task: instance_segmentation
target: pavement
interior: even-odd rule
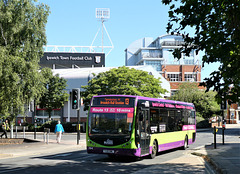
[[[229,141],[226,137],[225,140],[224,146],[221,141],[221,143],[216,143],[216,149],[214,148],[214,144],[206,145],[204,147],[194,151],[190,154],[195,155],[201,157],[212,166],[213,166],[218,173],[229,174],[238,174],[240,171],[240,124],[227,124],[226,129],[235,128],[239,130],[239,133],[237,137],[236,135],[236,141]]]
[[[33,138],[34,133],[32,132],[28,132],[30,133],[26,133],[25,138],[26,142],[25,140],[22,144],[0,144],[0,160],[4,158],[11,158],[23,156],[39,155],[49,153],[60,153],[79,150],[86,150],[86,140],[87,139],[83,138],[79,140],[77,145],[77,139],[76,141],[77,134],[75,133],[65,133],[63,134],[61,143],[57,144],[56,141],[56,136],[54,133],[50,133],[49,138],[48,140],[47,135],[45,139],[44,140],[43,133],[41,132],[37,132],[36,139]],[[75,138],[65,138],[70,136]],[[86,137],[82,134],[81,132],[82,137]],[[19,139],[20,137],[22,137],[20,134]]]
[[[160,170],[163,173],[209,173],[232,174],[238,174],[240,170],[240,136],[236,136],[237,140],[233,142],[228,141],[227,137],[224,144],[217,142],[217,148],[215,149],[213,144],[209,144],[198,148],[193,150],[187,150],[184,156],[170,160],[160,164],[157,164],[139,171],[135,172],[135,174],[152,173],[159,173]],[[20,144],[0,145],[0,160],[6,158],[13,158],[21,156],[40,155],[46,153],[61,153],[69,151],[82,150],[86,150],[86,141],[83,137],[77,145],[76,139],[65,139],[59,144],[57,144],[54,134],[51,135],[48,142],[43,142],[42,133],[37,134],[42,134],[37,136],[37,142],[24,143]],[[230,128],[240,128],[239,124],[230,125],[230,124],[225,127]],[[64,137],[71,134],[65,133]]]
[[[214,148],[214,144],[209,144],[202,147],[196,148],[198,149],[190,150],[186,151],[185,155],[179,158],[175,158],[169,161],[143,169],[143,170],[135,172],[134,174],[146,174],[144,173],[152,174],[163,173],[174,174],[178,173],[185,174],[208,173],[213,174],[217,173],[218,174],[240,174],[240,132],[236,137],[236,141],[230,142],[226,137],[224,145],[222,143],[216,143],[216,149]],[[237,129],[240,131],[240,124],[227,124],[226,129]],[[200,129],[199,131],[209,131],[209,129]]]

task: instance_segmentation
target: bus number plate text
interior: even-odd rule
[[[109,153],[114,154],[114,150],[103,150],[103,153]]]

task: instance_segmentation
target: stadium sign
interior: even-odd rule
[[[72,65],[76,65],[80,67],[105,67],[105,54],[103,53],[68,53],[50,52],[45,52],[43,57],[40,60],[40,66],[43,67],[52,67],[53,64],[62,66],[71,67]]]

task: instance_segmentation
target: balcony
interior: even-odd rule
[[[183,41],[163,41],[161,44],[161,46],[182,46],[186,43]]]
[[[146,53],[142,53],[142,58],[163,58],[162,55],[163,54],[156,54]]]

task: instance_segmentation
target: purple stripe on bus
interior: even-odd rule
[[[141,148],[135,149],[125,149],[109,148],[91,147],[87,147],[87,151],[88,153],[103,154],[110,154],[122,156],[134,156],[141,157],[146,156],[152,153],[152,146],[150,146],[149,149],[149,154],[147,154],[141,155]],[[171,149],[180,147],[184,145],[184,140],[180,141],[170,143],[162,144],[158,145],[158,152],[163,151],[169,150]],[[188,142],[188,144],[193,144],[192,139],[189,139]],[[106,151],[105,153],[102,151]],[[112,152],[114,153],[111,153]]]
[[[150,146],[149,149],[149,154],[153,153],[152,152],[152,146]]]
[[[96,96],[93,97],[130,97],[135,98],[139,100],[144,100],[155,101],[167,103],[178,104],[179,104],[189,105],[193,107],[195,106],[191,103],[184,102],[180,101],[167,100],[163,99],[151,98],[139,96],[125,95],[100,95]]]
[[[123,156],[136,156],[140,157],[141,155],[141,148],[137,149],[122,149],[112,148],[108,148],[92,147],[87,147],[87,151],[88,153],[103,154],[109,154]],[[107,152],[102,152],[105,151]],[[111,153],[112,152],[114,153]]]
[[[159,153],[161,151],[169,150],[175,148],[181,147],[184,146],[184,140],[179,141],[175,142],[174,142],[163,144],[158,145],[158,149]],[[193,143],[191,138],[190,140],[189,138],[188,143],[188,144],[192,144]]]
[[[193,140],[191,139],[189,139],[188,142],[188,144],[193,144]]]
[[[162,151],[168,150],[174,148],[180,147],[184,145],[184,140],[179,141],[170,143],[162,144],[158,145],[158,150],[159,152]]]

